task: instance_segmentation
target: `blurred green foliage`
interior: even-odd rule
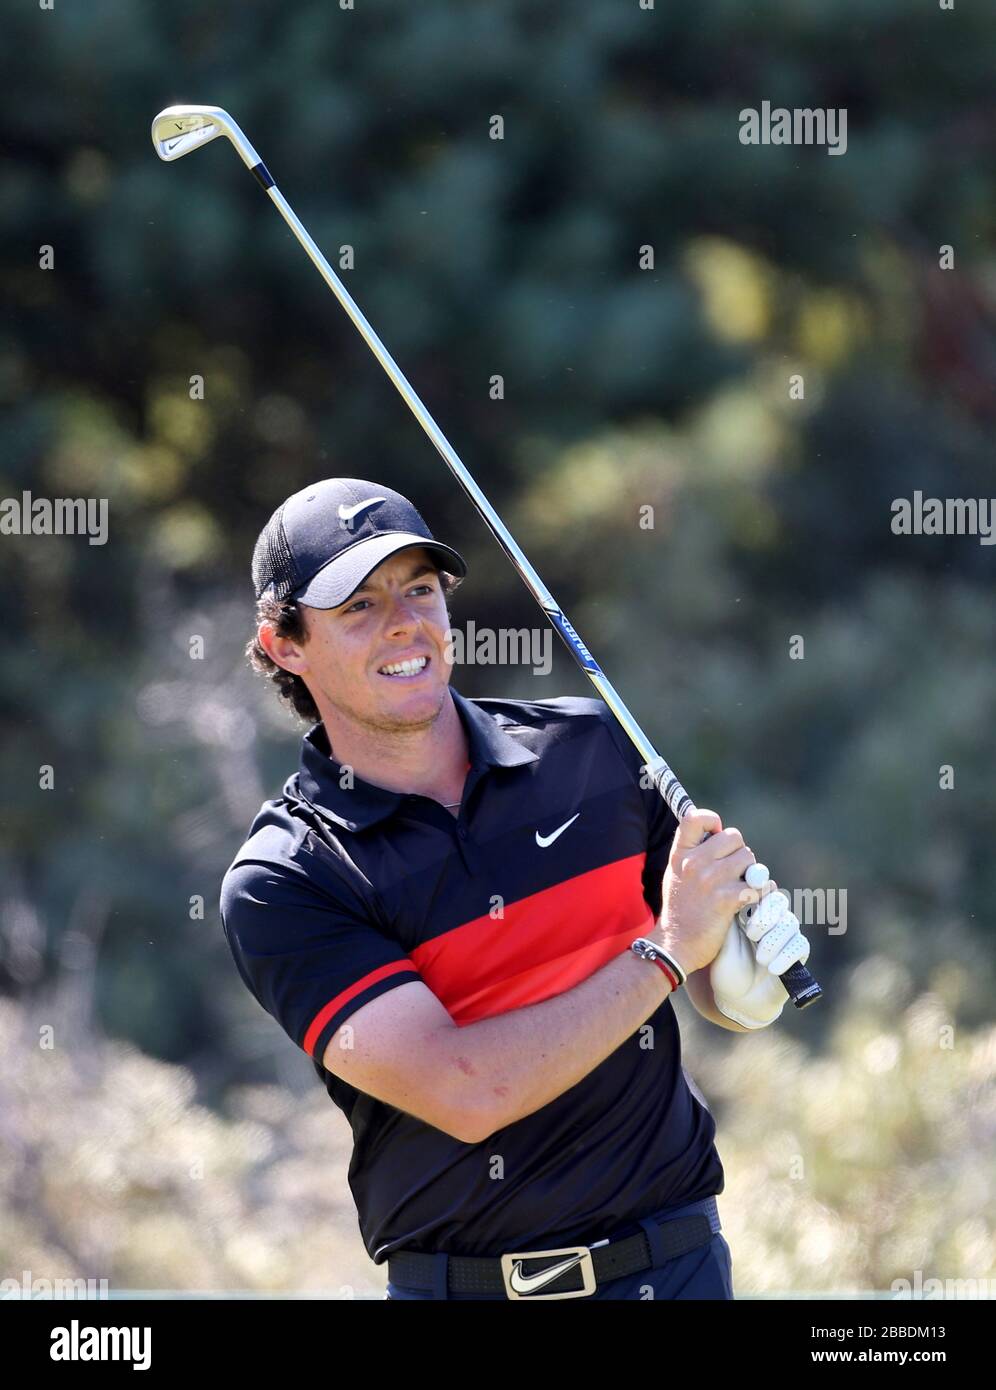
[[[27,996],[64,977],[85,982],[101,1028],[191,1072],[210,1102],[235,1082],[273,1082],[289,1046],[237,981],[217,922],[217,885],[258,806],[296,766],[298,731],[241,658],[252,615],[248,560],[257,531],[283,497],[321,475],[364,475],[405,491],[472,565],[453,606],[454,622],[514,628],[538,623],[533,604],[362,342],[237,159],[219,143],[172,168],[155,159],[148,125],[163,105],[200,100],[230,109],[329,258],[355,249],[345,282],[632,708],[700,802],[741,827],[780,882],[848,890],[847,933],[809,931],[826,1005],[778,1023],[778,1036],[835,1048],[857,962],[882,954],[920,991],[955,964],[964,983],[951,1007],[968,1028],[988,1018],[992,988],[994,676],[993,550],[971,536],[893,536],[890,502],[913,493],[983,499],[991,494],[996,365],[991,6],[910,7],[907,0],[702,0],[693,6],[635,4],[357,0],[357,5],[108,0],[50,10],[3,0],[0,396],[5,412],[0,494],[108,498],[111,540],[2,536],[5,651],[0,680],[4,776],[0,985]],[[847,107],[848,152],[740,144],[738,111],[761,104]],[[588,693],[583,679],[559,651],[552,676],[467,666],[454,679],[467,695]],[[805,399],[789,399],[791,375],[804,376]],[[54,767],[55,790],[39,790],[41,766]],[[805,660],[788,659],[792,637],[804,637]],[[954,269],[939,269],[940,247],[954,247]]]
[[[318,1291],[337,1297],[382,1297],[387,1273],[367,1260],[345,1176],[351,1148],[348,1125],[331,1120],[328,1099],[303,1055],[281,1084],[233,1085],[219,1109],[200,1103],[196,1075],[94,1034],[75,1014],[74,1049],[39,1050],[38,1038],[53,1016],[73,1007],[73,990],[60,987],[30,1008],[0,1000],[0,1045],[25,1062],[0,1077],[4,1145],[0,1171],[0,1273],[21,1282],[24,1268],[40,1279],[106,1279],[112,1289]],[[718,1200],[738,1297],[828,1293],[893,1296],[893,1280],[966,1279],[961,1297],[990,1297],[996,1274],[996,1241],[991,1224],[996,1173],[980,1161],[996,1126],[996,1028],[948,1031],[967,972],[949,969],[934,992],[914,994],[909,973],[882,956],[864,958],[840,986],[848,999],[822,1052],[774,1027],[750,1039],[721,1034],[678,998],[687,1070],[716,1115],[727,1184]]]

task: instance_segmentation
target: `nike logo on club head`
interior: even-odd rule
[[[523,1294],[534,1293],[580,1263],[584,1256],[578,1255],[547,1268],[532,1276],[526,1276],[521,1273],[523,1260],[515,1260],[509,1280],[510,1286],[516,1293]]]
[[[579,818],[580,811],[548,836],[542,836],[537,829],[535,836],[537,845],[542,848],[548,847],[568,828]]]
[[[348,507],[339,503],[338,514],[345,528],[351,530],[358,515],[362,512],[375,505],[386,501],[385,497],[372,497],[364,500],[357,504]]]

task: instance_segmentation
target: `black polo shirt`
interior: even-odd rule
[[[332,759],[322,723],[304,736],[300,768],[278,798],[264,802],[221,887],[221,920],[238,969],[252,994],[307,1054],[354,1132],[349,1176],[365,1247],[378,1264],[395,1248],[493,1256],[507,1250],[599,1241],[655,1210],[721,1193],[724,1183],[712,1116],[682,1068],[679,1031],[670,1000],[583,1080],[537,1111],[470,1145],[345,1083],[321,1065],[327,1043],[355,1010],[382,993],[413,980],[424,981],[460,1026],[549,999],[579,984],[651,929],[661,909],[661,882],[677,822],[656,790],[639,786],[641,760],[601,700],[586,698],[469,700],[452,691],[471,746],[471,766],[458,819],[430,798],[393,792],[353,778]]]

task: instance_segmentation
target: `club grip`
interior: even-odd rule
[[[779,977],[796,1009],[804,1009],[821,998],[823,989],[803,964],[796,962]]]
[[[805,966],[799,962],[794,962],[779,978],[789,997],[796,1008],[801,1010],[818,1001],[822,996],[822,988]],[[756,864],[749,866],[744,878],[755,888],[763,887],[768,878],[768,873],[765,865]],[[750,883],[752,871],[756,871],[759,877]],[[702,842],[709,838],[712,832],[707,832]]]

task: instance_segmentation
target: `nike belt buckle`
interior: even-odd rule
[[[583,1297],[595,1292],[596,1284],[592,1255],[588,1246],[579,1246],[530,1252],[519,1252],[504,1254],[499,1258],[507,1297],[512,1300],[545,1301]],[[573,1268],[579,1271],[583,1283],[580,1289],[554,1293],[542,1293],[542,1289]],[[523,1264],[541,1260],[548,1262],[543,1269],[528,1273],[523,1270]]]

